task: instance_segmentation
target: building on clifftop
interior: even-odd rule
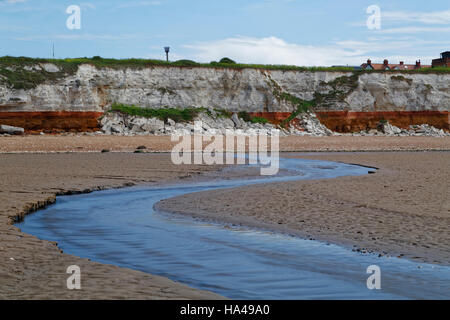
[[[365,70],[412,70],[424,68],[431,68],[431,65],[422,65],[420,60],[416,60],[416,64],[406,64],[402,61],[401,60],[399,64],[390,64],[388,60],[386,59],[384,60],[382,64],[373,63],[369,58],[367,62],[362,64],[361,68]]]
[[[432,62],[432,67],[450,67],[450,51],[446,51],[446,52],[441,53],[441,58],[439,59],[434,59]]]

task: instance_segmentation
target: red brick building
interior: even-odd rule
[[[439,59],[434,59],[432,62],[432,66],[435,67],[450,67],[450,51],[446,51],[446,52],[441,53],[441,58]]]
[[[366,61],[368,62],[361,65],[361,68],[365,70],[412,70],[424,68],[431,68],[431,65],[422,65],[420,60],[416,61],[416,64],[406,64],[402,61],[401,60],[399,64],[390,64],[388,60],[386,59],[384,60],[382,64],[378,63],[374,63],[369,59]]]

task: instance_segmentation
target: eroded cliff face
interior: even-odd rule
[[[385,73],[365,73],[357,76],[351,73],[327,72],[270,71],[251,69],[238,70],[228,69],[160,67],[141,69],[98,69],[90,65],[82,65],[75,74],[51,83],[41,84],[35,88],[26,90],[12,90],[4,85],[0,87],[0,110],[6,111],[102,111],[113,102],[138,105],[145,107],[180,107],[199,106],[221,108],[233,111],[266,112],[281,112],[292,111],[292,105],[287,101],[280,101],[274,93],[277,89],[304,100],[317,99],[317,109],[324,111],[348,110],[355,111],[416,111],[433,110],[448,111],[450,107],[450,74],[409,74]]]
[[[378,112],[395,111],[399,112],[434,111],[447,116],[447,129],[450,104],[450,74],[439,74],[363,73],[279,71],[270,71],[254,69],[225,69],[174,67],[152,67],[141,69],[126,69],[98,68],[86,64],[80,66],[74,74],[44,83],[30,89],[13,89],[4,84],[0,85],[0,112],[103,112],[113,103],[133,104],[138,106],[156,108],[165,106],[179,108],[195,106],[219,108],[234,111],[245,111],[263,114],[276,112],[280,113],[291,112],[297,108],[292,98],[316,101],[315,110],[323,113],[339,111],[348,116],[347,112]],[[53,72],[58,72],[57,67],[46,67]]]

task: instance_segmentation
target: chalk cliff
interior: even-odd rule
[[[260,114],[271,113],[288,113],[296,110],[296,100],[314,100],[316,104],[314,108],[329,127],[343,131],[352,130],[357,121],[350,121],[352,113],[357,114],[356,118],[372,117],[381,118],[399,117],[400,112],[407,112],[407,118],[414,122],[414,112],[419,112],[420,117],[432,117],[440,120],[431,120],[433,125],[448,129],[448,114],[450,107],[450,74],[400,73],[393,72],[373,73],[286,71],[251,69],[242,69],[187,67],[171,67],[157,66],[145,68],[97,68],[88,64],[83,64],[72,74],[43,82],[32,88],[15,89],[5,83],[0,83],[0,113],[13,112],[91,112],[95,114],[103,112],[113,103],[133,104],[144,107],[156,108],[165,106],[179,108],[195,106],[219,108],[234,111],[246,111]],[[32,67],[38,69],[44,69],[49,73],[59,71],[56,65],[48,64]],[[338,123],[340,118],[347,119],[344,125]]]

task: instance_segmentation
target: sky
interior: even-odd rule
[[[281,64],[305,66],[358,65],[371,58],[373,62],[381,62],[387,58],[391,64],[401,61],[412,64],[419,59],[427,65],[443,51],[450,51],[450,0],[402,0],[394,1],[378,0],[314,0],[161,0],[100,0],[96,1],[80,0],[0,0],[0,55],[51,58],[54,43],[56,58],[86,57],[99,56],[111,58],[142,58],[165,59],[164,46],[171,46],[170,60],[189,59],[201,62],[219,61],[224,56],[242,63]],[[74,27],[74,11],[66,12],[70,6],[78,6],[80,10],[80,25]],[[375,11],[367,11],[370,6],[378,6],[380,15],[378,20]]]

